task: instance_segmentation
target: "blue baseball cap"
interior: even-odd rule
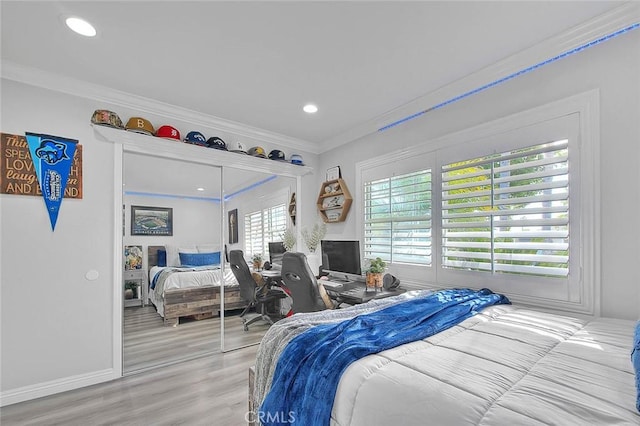
[[[184,139],[184,143],[185,142],[193,144],[205,146],[206,144],[206,137],[201,133],[197,131],[192,131],[188,133]]]

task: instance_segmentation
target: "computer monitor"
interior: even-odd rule
[[[348,280],[354,280],[361,276],[361,266],[359,241],[335,240],[321,240],[322,271],[330,274],[332,278]]]
[[[268,245],[270,261],[271,265],[282,265],[282,257],[286,251],[283,242],[269,242]]]

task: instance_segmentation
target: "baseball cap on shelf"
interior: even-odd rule
[[[248,152],[249,155],[262,158],[267,158],[265,151],[262,147],[258,146],[254,147],[252,147]]]
[[[220,138],[218,137],[211,137],[207,140],[206,145],[207,147],[227,151],[226,143]]]
[[[304,163],[302,157],[298,154],[292,154],[290,158],[292,159],[290,160],[292,164],[300,165],[304,165]]]
[[[151,123],[147,120],[141,117],[131,117],[125,126],[125,129],[133,132],[145,134],[152,136],[154,135],[155,131]]]
[[[91,123],[98,125],[108,126],[120,129],[124,128],[123,124],[119,116],[115,113],[111,111],[107,110],[96,110],[93,114],[91,119]]]
[[[201,133],[197,131],[192,131],[188,133],[184,139],[184,142],[204,146],[206,145],[206,137]]]
[[[246,154],[247,154],[247,152],[245,146],[241,142],[237,141],[229,143],[229,151],[237,153]]]
[[[169,139],[180,140],[180,132],[175,128],[171,126],[167,125],[162,125],[164,126],[159,127],[156,133],[156,136],[162,138]]]
[[[269,153],[268,157],[269,159],[281,161],[286,161],[285,155],[283,151],[279,150],[273,150]]]

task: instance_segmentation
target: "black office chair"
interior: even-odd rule
[[[243,320],[244,331],[248,331],[249,325],[258,321],[263,320],[272,325],[274,320],[267,314],[267,304],[286,297],[285,293],[279,290],[272,290],[265,286],[259,286],[254,279],[244,258],[242,250],[231,250],[229,253],[229,261],[231,269],[240,287],[240,296],[248,305],[240,315]],[[259,315],[247,320],[244,316],[254,307]]]
[[[303,253],[295,252],[287,252],[283,255],[282,262],[281,276],[285,286],[290,290],[293,302],[292,309],[294,313],[309,312],[314,312],[327,309],[327,306],[321,297],[316,278],[308,265],[306,257]]]

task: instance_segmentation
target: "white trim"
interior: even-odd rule
[[[113,261],[114,280],[113,285],[113,309],[112,313],[113,317],[112,339],[113,355],[113,370],[117,377],[121,377],[123,373],[123,318],[124,314],[123,281],[123,258],[122,251],[124,246],[123,241],[124,238],[123,233],[124,222],[123,213],[123,148],[122,144],[115,143],[113,147],[114,163],[114,240],[116,251]],[[146,299],[143,303],[147,303]]]
[[[224,192],[225,184],[225,167],[222,167],[220,171],[220,186],[222,197],[221,195],[220,208],[220,218],[221,216],[219,233],[220,237],[220,245],[223,249],[224,253],[221,257],[221,270],[226,272],[226,256],[228,252],[228,247],[225,247],[225,230],[229,229],[228,222],[228,218],[226,212],[226,203],[225,199],[229,195]],[[225,344],[225,302],[226,274],[222,274],[223,282],[220,291],[220,352],[224,353],[226,351]]]
[[[532,47],[504,59],[434,91],[419,97],[412,101],[327,140],[323,141],[321,152],[328,151],[349,142],[376,132],[382,127],[401,119],[432,107],[443,102],[546,60],[627,27],[636,23],[640,20],[640,2],[630,2],[585,22],[577,26]]]
[[[573,102],[582,104],[578,110],[581,116],[580,123],[580,155],[581,169],[591,171],[591,173],[581,173],[581,206],[582,216],[581,230],[583,247],[581,247],[583,263],[581,267],[583,282],[590,282],[593,286],[591,291],[580,296],[591,309],[589,313],[597,316],[601,316],[601,191],[600,132],[600,115],[599,90],[593,90],[583,94],[583,99],[572,98]]]
[[[581,279],[580,293],[562,301],[524,295],[507,295],[515,302],[592,315],[600,315],[601,308],[599,295],[601,291],[600,268],[600,170],[599,155],[600,151],[599,102],[599,91],[595,89],[474,127],[453,133],[399,152],[387,154],[356,163],[356,231],[359,239],[363,241],[363,171],[432,152],[439,158],[435,166],[440,167],[440,151],[500,134],[572,114],[579,114],[578,154],[580,158],[581,170],[578,188],[581,204],[578,208],[581,213],[579,223],[571,226],[580,226],[580,247],[575,247],[579,252]],[[435,243],[432,253],[434,277],[438,286],[450,286],[458,283],[446,283],[444,275],[440,273],[440,245]],[[433,170],[432,182],[434,186],[432,202],[432,206],[440,206],[440,183],[438,179],[439,173]],[[432,240],[439,241],[441,237],[439,224],[432,233]],[[432,211],[432,221],[437,224],[440,220],[439,208]],[[463,274],[448,271],[445,275],[450,279],[457,274],[464,278]],[[427,281],[433,275],[429,273],[424,275]],[[402,272],[390,271],[395,273],[402,278]],[[415,280],[414,276],[408,276],[408,280]]]
[[[77,375],[28,386],[3,392],[0,396],[0,407],[47,396],[92,385],[116,379],[120,377],[116,370],[112,369],[106,369],[85,374]]]
[[[319,154],[318,146],[311,142],[243,124],[238,122],[204,114],[199,112],[174,105],[108,88],[103,86],[49,72],[36,68],[21,65],[11,61],[2,61],[2,78],[83,98],[90,99],[137,111],[142,115],[149,114],[157,115],[172,120],[177,120],[192,124],[196,127],[203,127],[261,141],[268,145],[273,144],[286,146],[315,154]]]

